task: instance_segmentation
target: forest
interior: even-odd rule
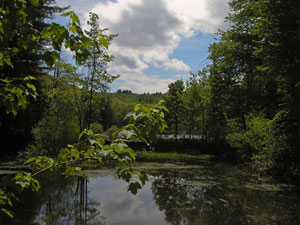
[[[37,191],[39,187],[37,175],[47,170],[62,169],[67,176],[74,174],[96,161],[100,164],[109,158],[130,164],[139,150],[173,152],[195,155],[200,154],[212,154],[220,160],[240,165],[256,173],[278,177],[290,183],[298,185],[300,180],[300,50],[300,2],[289,0],[233,0],[229,2],[230,12],[226,19],[230,26],[226,31],[218,31],[216,40],[209,48],[209,63],[198,71],[191,71],[188,80],[178,80],[169,84],[167,93],[151,93],[137,94],[129,90],[117,90],[114,94],[110,90],[110,86],[119,76],[108,73],[108,65],[115,57],[109,53],[109,46],[119,34],[111,34],[108,28],[102,29],[99,24],[101,16],[90,12],[88,23],[89,30],[83,30],[76,12],[55,5],[55,0],[1,0],[0,7],[0,132],[1,137],[0,162],[23,159],[30,168],[30,172],[23,172],[12,179],[12,184],[2,181],[0,187],[0,202],[1,214],[13,217],[14,190],[32,189]],[[131,185],[129,189],[134,192],[143,186],[147,180],[147,174],[140,170],[134,171],[131,169],[120,171],[120,177]],[[69,23],[64,26],[51,21],[54,15],[60,15],[69,19]],[[74,62],[65,61],[61,55],[65,48],[74,53]],[[139,178],[138,183],[131,180],[135,172]],[[134,148],[136,142],[144,142],[141,148]]]

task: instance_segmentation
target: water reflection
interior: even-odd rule
[[[235,201],[227,202],[226,190],[217,183],[209,180],[203,181],[193,177],[190,173],[184,173],[184,171],[174,171],[169,171],[161,172],[162,175],[157,178],[152,184],[152,190],[154,195],[154,199],[160,210],[165,211],[166,219],[168,222],[174,225],[187,224],[205,224],[209,225],[224,224],[224,225],[228,224],[232,225],[237,224],[241,225],[244,224],[248,224],[243,212],[241,205]],[[193,173],[197,174],[197,170]]]
[[[43,189],[38,193],[27,193],[22,196],[22,202],[16,205],[16,216],[13,222],[8,222],[0,219],[0,224],[61,225],[123,225],[127,224],[134,225],[162,225],[166,224],[181,225],[268,225],[298,225],[300,220],[300,198],[299,193],[288,186],[276,185],[270,180],[264,180],[232,166],[223,164],[210,164],[199,166],[147,164],[142,167],[150,172],[150,180],[135,196],[126,191],[126,183],[116,178],[113,171],[88,171],[89,182],[81,178],[73,177],[66,179],[57,175],[49,175],[42,182]]]
[[[158,205],[160,210],[164,211],[168,222],[175,225],[184,224],[214,225],[218,224],[227,225],[244,225],[248,224],[259,225],[264,225],[268,224],[277,225],[282,224],[297,225],[300,221],[300,198],[299,193],[282,187],[282,185],[275,184],[251,175],[230,166],[220,165],[214,166],[210,166],[200,170],[196,169],[180,170],[182,169],[157,170],[155,173],[157,177],[152,184],[152,189],[154,196],[154,201]]]
[[[89,187],[88,182],[82,178],[78,177],[70,177],[66,180],[63,176],[56,174],[46,174],[41,180],[41,185],[42,187],[39,192],[24,191],[20,197],[19,195],[20,201],[14,203],[14,217],[12,220],[4,215],[0,216],[0,224],[7,225],[11,224],[18,225],[96,225],[105,225],[105,219],[99,210],[100,203],[90,198]]]
[[[57,188],[49,194],[48,199],[44,205],[41,208],[38,216],[34,221],[39,224],[54,225],[59,225],[63,224],[70,225],[76,224],[77,225],[105,225],[105,219],[98,210],[98,207],[101,203],[89,198],[88,191],[88,181],[80,177],[76,179],[69,185],[65,186],[65,188]]]

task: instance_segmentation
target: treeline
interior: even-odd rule
[[[217,41],[210,46],[209,53],[210,64],[202,70],[191,74],[190,80],[185,83],[181,81],[177,81],[169,85],[169,90],[166,97],[166,102],[169,112],[167,119],[170,125],[170,133],[186,134],[191,135],[196,134],[207,140],[223,140],[235,150],[235,157],[242,162],[249,162],[255,169],[273,169],[282,175],[295,178],[300,176],[300,92],[300,22],[299,18],[300,6],[300,1],[268,1],[264,0],[250,1],[238,0],[229,2],[231,12],[227,18],[230,28],[226,31],[219,31]]]

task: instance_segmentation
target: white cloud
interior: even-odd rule
[[[109,28],[111,32],[119,34],[119,36],[113,40],[110,50],[115,59],[110,65],[110,71],[118,73],[131,80],[129,81],[123,80],[125,86],[130,86],[140,80],[141,85],[152,83],[156,85],[167,87],[167,85],[161,85],[161,83],[169,81],[168,79],[160,79],[151,77],[147,77],[143,71],[152,66],[175,72],[188,72],[190,68],[187,63],[179,59],[174,58],[172,54],[179,45],[182,39],[191,37],[195,34],[200,32],[207,33],[214,33],[219,29],[224,29],[226,25],[223,21],[228,12],[227,0],[190,0],[186,1],[180,0],[120,0],[112,1],[108,0],[98,2],[95,0],[90,1],[72,0],[72,7],[75,11],[79,10],[81,14],[85,16],[84,20],[87,21],[89,10],[100,15],[100,25]],[[144,89],[152,89],[145,85]],[[66,1],[63,2],[66,6]],[[135,88],[136,90],[141,88]]]
[[[158,206],[155,203],[149,196],[151,197],[151,182],[146,182],[145,186],[134,195],[126,191],[127,183],[123,181],[114,179],[113,177],[96,177],[96,179],[91,179],[88,187],[90,192],[89,197],[95,201],[101,203],[97,208],[98,212],[101,212],[101,214],[105,219],[106,224],[161,224],[163,225],[168,223],[165,220],[165,215],[163,211],[159,210]]]
[[[71,6],[71,10],[73,10],[80,16],[81,16],[88,12],[99,3],[99,0],[90,0],[86,1],[80,0],[56,0],[56,4],[62,7]]]
[[[169,59],[169,60],[163,63],[160,67],[166,69],[166,70],[181,71],[186,71],[186,72],[190,71],[190,67],[185,64],[182,60],[174,59]]]

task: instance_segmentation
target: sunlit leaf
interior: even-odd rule
[[[10,211],[6,209],[2,208],[1,210],[7,215],[11,218],[15,218],[14,217],[11,211]]]
[[[33,5],[37,7],[38,5],[39,7],[39,4],[40,0],[30,0],[30,1]]]
[[[65,17],[69,16],[75,12],[72,11],[67,12],[60,15],[64,17]]]
[[[100,38],[98,42],[98,43],[107,49],[108,49],[109,45],[109,41],[105,38]]]
[[[77,15],[77,13],[76,15],[73,11],[71,18],[73,22],[74,23],[78,23],[76,24],[80,25],[80,21]]]

